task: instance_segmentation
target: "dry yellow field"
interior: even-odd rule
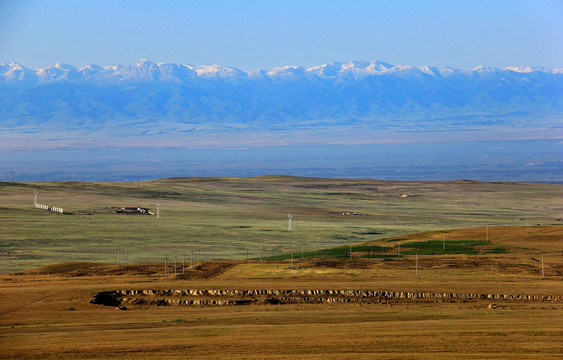
[[[379,259],[295,260],[293,278],[290,261],[269,262],[251,261],[214,261],[173,277],[173,267],[168,269],[168,279],[164,280],[164,269],[160,264],[127,266],[95,264],[65,264],[0,276],[0,354],[3,359],[167,359],[178,358],[195,359],[234,358],[257,359],[271,358],[332,359],[560,359],[563,352],[563,263],[562,250],[563,228],[558,225],[535,228],[490,228],[490,234],[496,234],[495,243],[512,250],[506,254],[466,255],[419,255],[418,279],[414,255],[408,255],[399,260]],[[430,298],[330,296],[334,299],[356,299],[355,302],[323,302],[320,295],[308,295],[277,304],[261,300],[282,299],[281,295],[237,296],[227,290],[271,290],[298,293],[313,290],[344,290],[446,294],[475,294],[536,295],[544,300],[434,297]],[[155,304],[159,297],[171,299],[205,298],[226,299],[244,298],[257,300],[246,305],[203,306],[195,305]],[[100,291],[155,290],[154,295],[121,296],[122,308],[91,304],[90,300]],[[535,248],[546,253],[543,278],[540,265],[523,245],[533,240]],[[181,295],[163,290],[224,290],[226,295]],[[448,231],[449,238],[473,236],[482,229]],[[409,240],[429,239],[442,233],[403,236]],[[135,304],[134,298],[144,300]]]

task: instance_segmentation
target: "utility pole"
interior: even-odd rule
[[[288,214],[288,229],[291,233],[292,229],[292,214]]]
[[[545,274],[544,271],[544,253],[542,253],[542,278],[543,278]]]
[[[445,251],[445,235],[443,235],[443,251]]]

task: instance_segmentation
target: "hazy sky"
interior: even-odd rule
[[[449,66],[467,69],[482,65],[502,68],[511,65],[563,67],[563,1],[491,1],[428,1],[355,1],[351,0],[337,1],[245,1],[241,0],[219,1],[123,1],[0,0],[0,61],[15,61],[29,67],[45,67],[58,61],[78,66],[84,66],[92,63],[101,65],[132,64],[141,57],[156,62],[188,63],[194,65],[218,63],[247,70],[285,65],[311,66],[336,61],[379,59],[394,64]]]

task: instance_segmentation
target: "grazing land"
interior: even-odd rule
[[[480,236],[465,240],[486,241],[486,226],[527,226],[562,224],[555,219],[563,217],[563,185],[512,183],[486,183],[467,181],[437,182],[405,182],[303,178],[276,176],[254,178],[180,178],[128,183],[94,183],[72,182],[24,183],[0,182],[0,274],[62,262],[117,262],[117,248],[126,249],[129,263],[161,262],[165,257],[197,256],[197,251],[211,245],[213,257],[227,259],[260,258],[260,247],[264,256],[287,254],[303,250],[308,252],[382,239],[409,233],[465,228],[482,228]],[[150,215],[116,213],[116,209],[123,207],[142,207],[156,214],[156,202],[161,202],[160,219]],[[38,190],[38,203],[63,208],[65,215],[34,209],[34,190]],[[292,231],[288,231],[288,213],[293,214]],[[378,244],[382,246],[397,246],[390,243]]]
[[[163,264],[118,265],[93,263],[62,263],[0,276],[0,337],[3,359],[34,359],[251,358],[411,359],[416,358],[439,359],[522,359],[558,359],[563,349],[563,259],[560,251],[563,228],[559,226],[523,227],[491,227],[491,246],[506,248],[505,253],[418,255],[418,278],[414,255],[405,255],[398,258],[358,258],[327,257],[294,260],[292,273],[291,260],[264,261],[254,260],[216,260],[178,269],[175,277],[173,264],[168,266],[166,279]],[[443,232],[404,235],[405,241],[423,243]],[[544,268],[530,256],[529,242],[533,237],[536,250],[544,252]],[[451,238],[475,237],[479,228],[447,232]]]
[[[563,228],[557,220],[563,209],[563,194],[560,185],[459,182],[396,182],[265,177],[248,179],[170,179],[138,183],[0,183],[2,274],[0,278],[0,354],[4,359],[283,358],[318,359],[484,359],[558,359],[563,351]],[[153,215],[115,212],[122,207],[138,207],[155,212],[155,202],[161,202],[160,219]],[[33,208],[33,190],[39,190],[38,203],[64,208],[64,215]],[[117,246],[128,250],[128,264],[117,265]],[[200,258],[191,266],[191,253],[200,248]],[[293,231],[289,231],[287,213],[293,213]],[[202,249],[213,244],[213,260]],[[164,269],[163,258],[168,255],[168,267]]]

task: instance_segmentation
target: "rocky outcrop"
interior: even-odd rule
[[[96,294],[91,303],[112,306],[118,306],[122,304],[135,305],[178,306],[230,306],[256,304],[345,303],[378,303],[392,301],[462,302],[471,301],[490,300],[503,301],[542,301],[559,302],[563,301],[563,295],[534,295],[512,294],[431,292],[404,292],[365,290],[312,289],[308,290],[277,289],[248,289],[244,290],[236,289],[186,289],[164,290],[135,290],[127,290],[107,291]]]

